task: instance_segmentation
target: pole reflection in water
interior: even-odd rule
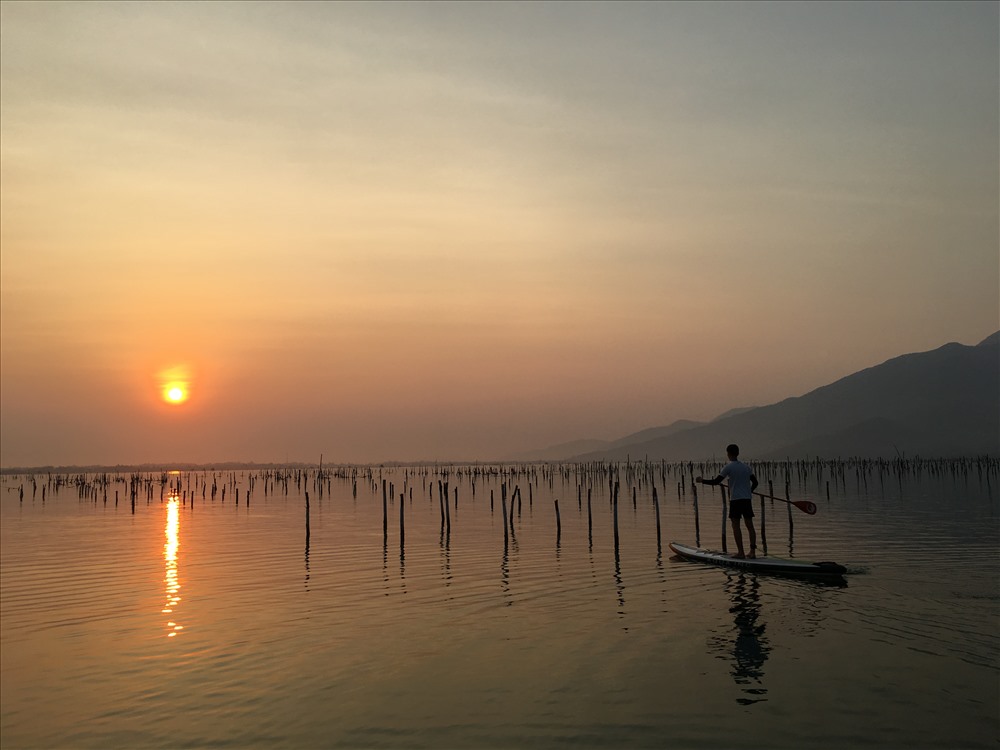
[[[614,556],[614,577],[616,594],[618,607],[617,613],[621,618],[626,614],[625,607],[625,599],[624,595],[625,587],[622,574],[621,565],[621,561],[617,545],[616,544]]]
[[[304,562],[305,568],[304,587],[307,592],[309,591],[310,570],[309,565],[310,539],[310,508],[308,494],[306,494],[305,511],[305,541]]]
[[[764,665],[771,650],[770,643],[764,635],[766,624],[760,621],[761,608],[759,591],[760,583],[756,575],[742,573],[729,576],[725,589],[733,603],[729,610],[734,619],[734,630],[710,638],[711,647],[733,663],[731,674],[736,685],[740,687],[745,695],[735,701],[743,706],[767,700],[767,690],[763,687]]]
[[[183,630],[183,626],[176,623],[173,616],[174,611],[181,598],[179,594],[180,588],[178,572],[178,559],[180,516],[179,510],[180,504],[179,496],[175,493],[168,497],[166,508],[167,514],[165,532],[166,541],[164,546],[166,601],[162,613],[171,615],[171,620],[167,622],[168,637],[175,637],[179,631]]]
[[[510,562],[508,541],[505,535],[503,553],[501,563],[501,589],[503,602],[505,606],[512,606],[513,601],[510,589]]]

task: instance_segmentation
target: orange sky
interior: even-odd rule
[[[844,4],[681,4],[3,3],[0,7],[0,462],[2,466],[187,461],[278,461],[487,460],[584,436],[610,439],[680,418],[709,419],[733,407],[764,404],[802,393],[896,355],[956,341],[973,345],[1000,327],[998,212],[998,9],[994,3]],[[191,387],[182,405],[163,403],[163,372],[171,370]]]

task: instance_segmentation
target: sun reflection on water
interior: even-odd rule
[[[167,500],[167,514],[165,532],[166,541],[164,545],[166,600],[162,613],[172,615],[181,598],[179,594],[180,588],[178,570],[179,526],[180,528],[179,497],[173,493]],[[171,620],[167,622],[168,637],[175,637],[179,631],[183,630],[183,626]]]

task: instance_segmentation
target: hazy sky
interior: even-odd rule
[[[0,212],[0,464],[19,465],[195,461],[485,460],[581,437],[613,438],[680,418],[709,419],[731,408],[774,403],[898,355],[955,341],[973,345],[1000,327],[1000,19],[997,3],[780,3],[15,3],[0,4]],[[161,390],[174,380],[189,391],[183,404],[167,404]]]

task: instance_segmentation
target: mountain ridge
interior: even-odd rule
[[[710,422],[658,438],[562,457],[574,461],[642,459],[699,460],[721,455],[729,442],[741,443],[746,453],[760,459],[851,456],[872,458],[923,455],[943,458],[964,455],[1000,455],[1000,330],[973,347],[951,342],[933,350],[900,355],[803,394],[761,407],[733,410]]]

